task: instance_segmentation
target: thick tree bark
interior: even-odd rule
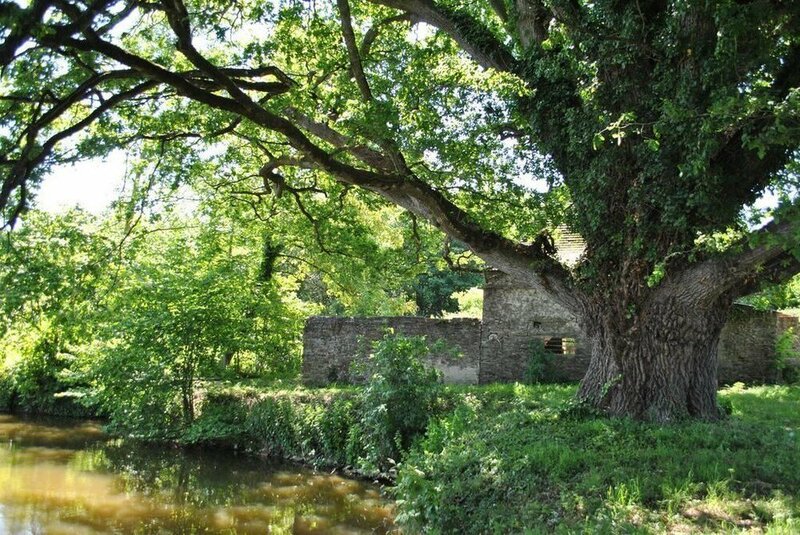
[[[667,295],[661,294],[646,306],[642,313],[619,322],[608,309],[597,304],[589,307],[583,323],[592,347],[592,354],[589,368],[581,383],[578,398],[611,415],[667,423],[690,417],[715,421],[722,416],[716,402],[717,380],[717,347],[720,333],[731,305],[730,301],[703,307],[683,304]]]

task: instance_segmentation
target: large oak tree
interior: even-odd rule
[[[466,244],[484,260],[548,294],[577,316],[592,347],[592,360],[578,396],[610,413],[667,422],[685,416],[717,418],[715,346],[732,301],[767,280],[780,280],[800,270],[795,254],[797,233],[791,195],[797,170],[800,132],[800,3],[794,1],[538,0],[363,0],[258,2],[217,0],[34,0],[27,5],[1,1],[0,204],[9,223],[26,207],[38,178],[53,165],[105,153],[119,145],[178,155],[161,175],[185,180],[194,158],[226,158],[233,147],[259,178],[224,173],[232,189],[248,187],[253,196],[372,193],[404,208]],[[582,235],[588,247],[578,267],[560,265],[547,235],[535,233],[563,222]],[[754,230],[745,221],[743,210],[771,188],[786,199],[770,224]],[[545,194],[525,190],[521,177],[544,178],[549,187]]]

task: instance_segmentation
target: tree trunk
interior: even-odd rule
[[[717,349],[720,332],[725,322],[731,303],[704,307],[680,305],[677,300],[662,296],[642,306],[642,312],[635,315],[623,312],[611,314],[598,303],[588,307],[582,323],[592,348],[590,365],[578,392],[578,398],[609,414],[662,423],[672,422],[689,417],[710,420],[720,419],[721,413],[716,401],[717,381]]]
[[[181,390],[182,406],[184,422],[187,425],[191,424],[194,420],[194,411],[193,388],[189,385],[184,384]]]

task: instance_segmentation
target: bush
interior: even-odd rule
[[[800,358],[800,354],[795,350],[797,337],[792,326],[779,334],[776,340],[776,345],[775,364],[783,382],[790,384],[794,384],[800,381],[800,369],[796,363]]]
[[[251,451],[270,457],[282,459],[300,459],[313,465],[359,466],[364,449],[358,425],[361,413],[361,400],[350,390],[329,390],[262,391],[237,389],[210,393],[206,395],[196,419],[181,437],[182,442],[193,444],[213,444]]]
[[[389,471],[409,449],[415,439],[425,433],[430,416],[443,407],[440,397],[441,385],[439,373],[421,362],[429,350],[423,338],[388,335],[374,344],[363,370],[369,380],[360,392],[353,389],[259,393],[253,392],[221,393],[207,394],[199,415],[183,436],[184,441],[192,443],[218,443],[259,452],[265,455],[279,458],[302,459],[313,464],[350,465],[372,474]]]
[[[245,424],[248,418],[249,410],[246,398],[224,392],[212,392],[207,394],[201,405],[200,412],[201,416],[194,421],[181,438],[183,442],[190,443],[230,444],[236,447],[245,446],[247,436]]]
[[[0,412],[7,412],[11,411],[15,392],[13,381],[8,371],[3,368],[0,368]]]
[[[368,380],[363,392],[361,414],[359,424],[364,446],[362,464],[365,469],[385,471],[390,468],[408,449],[415,438],[424,432],[440,391],[441,379],[439,372],[423,363],[422,358],[430,352],[423,337],[407,337],[388,333],[383,339],[375,342],[366,364]]]
[[[57,347],[46,338],[42,338],[26,357],[4,373],[0,383],[0,408],[16,412],[57,416],[78,417],[90,417],[98,415],[95,407],[82,404],[72,391],[73,385],[66,375],[72,356],[57,351]]]
[[[284,458],[299,456],[303,453],[301,446],[302,442],[302,427],[300,423],[304,420],[303,413],[310,410],[313,405],[295,406],[288,399],[268,398],[257,401],[251,408],[245,421],[245,429],[249,439],[251,447],[255,447],[260,452],[269,456]]]
[[[552,382],[553,378],[553,362],[556,356],[545,348],[545,344],[542,340],[536,339],[530,343],[528,360],[523,377],[523,383],[530,385],[548,382]]]
[[[360,400],[352,397],[338,397],[332,402],[321,415],[318,426],[319,434],[318,434],[320,453],[323,457],[338,465],[352,465],[357,464],[361,436],[357,432],[357,422],[361,407]]]

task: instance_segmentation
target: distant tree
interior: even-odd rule
[[[225,377],[225,367],[233,361],[239,367],[245,359],[251,374],[264,377],[293,377],[298,367],[297,335],[306,312],[293,296],[273,280],[264,280],[263,244],[258,243],[245,247],[231,244],[232,236],[198,225],[190,225],[181,229],[165,232],[141,245],[134,260],[129,262],[110,299],[108,318],[104,325],[103,342],[94,360],[88,363],[86,374],[92,378],[95,396],[117,426],[125,430],[156,435],[166,434],[193,421],[195,414],[195,397],[202,382]]]
[[[434,269],[419,275],[409,289],[413,294],[419,314],[423,315],[440,317],[446,313],[454,313],[459,311],[459,304],[453,294],[478,286],[484,281],[481,273]]]
[[[719,417],[715,355],[719,334],[733,300],[756,289],[761,280],[779,281],[797,272],[797,209],[789,200],[763,229],[749,230],[742,211],[770,187],[789,192],[797,179],[800,132],[800,3],[791,1],[668,1],[494,0],[463,2],[444,0],[391,0],[319,2],[119,1],[33,0],[29,5],[0,2],[3,95],[0,101],[0,161],[3,171],[0,205],[10,221],[23,210],[41,173],[60,162],[102,154],[119,144],[140,152],[145,161],[159,161],[153,178],[180,183],[211,160],[219,167],[220,189],[248,192],[254,203],[268,196],[302,201],[301,210],[327,229],[346,227],[349,219],[336,200],[354,196],[374,206],[380,203],[369,192],[409,210],[464,243],[490,264],[547,293],[579,319],[593,356],[578,397],[610,413],[665,422],[688,416],[710,419]],[[575,270],[559,264],[542,229],[566,222],[586,240],[586,253]],[[548,194],[534,194],[520,185],[520,177],[533,173],[550,184]],[[714,234],[729,232],[733,237],[724,248],[712,247]],[[322,211],[305,209],[313,201]]]
[[[421,315],[441,317],[446,313],[454,313],[460,311],[460,304],[454,294],[482,285],[484,279],[481,264],[472,257],[464,244],[447,240],[444,244],[441,258],[432,259],[427,271],[418,275],[407,287],[407,292],[413,297],[417,307],[417,313]]]
[[[96,336],[103,318],[103,304],[111,280],[109,266],[113,264],[114,254],[113,244],[94,231],[99,222],[87,214],[74,210],[58,216],[37,212],[29,213],[22,228],[13,233],[4,234],[0,239],[0,362],[12,372],[18,408],[48,412],[70,411],[68,400],[59,401],[55,396],[64,394],[76,386],[71,380],[69,372],[82,356],[86,345]]]
[[[767,285],[758,292],[749,296],[742,298],[740,302],[751,305],[764,310],[777,310],[795,308],[800,307],[800,277],[796,276],[781,284]]]

